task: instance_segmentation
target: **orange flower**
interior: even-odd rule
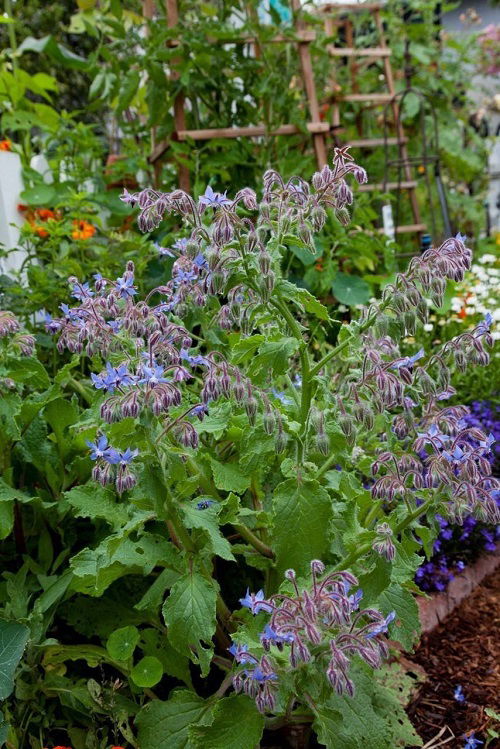
[[[73,239],[80,240],[85,240],[92,237],[96,232],[96,228],[91,224],[85,220],[81,220],[75,219],[73,223],[74,228],[71,235]]]
[[[39,237],[44,238],[48,237],[49,235],[49,231],[43,227],[32,223],[31,226],[32,226],[34,231]]]
[[[9,139],[5,139],[0,141],[0,151],[12,151],[12,143]]]
[[[35,213],[36,213],[38,217],[44,221],[46,221],[49,219],[55,219],[56,215],[54,211],[50,209],[46,209],[40,208],[42,209],[36,209]]]

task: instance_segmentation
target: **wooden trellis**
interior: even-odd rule
[[[342,129],[342,119],[343,105],[351,103],[364,103],[371,107],[390,107],[394,121],[395,137],[363,138],[349,141],[348,145],[363,149],[384,148],[390,145],[398,147],[404,179],[394,182],[361,185],[359,189],[366,192],[377,190],[387,192],[404,189],[408,193],[414,224],[402,225],[395,228],[397,233],[423,233],[427,226],[421,222],[420,213],[416,192],[417,182],[413,177],[407,150],[407,141],[401,121],[391,62],[391,50],[387,44],[380,12],[383,5],[364,3],[360,5],[324,5],[319,9],[324,19],[325,31],[329,37],[334,37],[336,31],[343,29],[346,46],[328,45],[329,55],[335,59],[342,58],[347,60],[349,65],[351,93],[341,94],[332,68],[330,79],[330,99],[332,114],[332,129],[338,145],[345,145],[338,136]],[[358,75],[361,65],[372,63],[377,60],[383,60],[385,92],[360,92]],[[373,19],[378,36],[378,46],[369,48],[356,46],[354,26],[352,13],[369,12]]]
[[[310,45],[315,39],[315,31],[308,30],[298,12],[300,8],[300,0],[291,0],[295,18],[295,33],[293,37],[278,35],[264,42],[249,36],[243,36],[221,42],[235,44],[253,44],[257,47],[263,43],[297,44],[300,62],[302,79],[309,111],[309,119],[307,129],[311,135],[317,164],[320,169],[327,161],[327,152],[326,137],[330,130],[330,125],[321,119],[310,52]],[[175,129],[170,138],[157,143],[153,137],[153,148],[149,160],[156,168],[167,152],[172,140],[183,142],[189,139],[203,141],[219,138],[251,138],[259,136],[283,136],[300,134],[302,131],[295,124],[284,124],[272,130],[268,130],[264,124],[239,127],[192,129],[186,129],[185,96],[181,91],[174,100],[174,121]],[[166,0],[165,10],[168,28],[177,27],[179,17],[177,0]],[[179,165],[179,185],[182,189],[189,190],[189,172],[186,166]],[[154,0],[143,0],[143,12],[146,18],[152,18],[154,13]],[[182,40],[171,40],[168,45],[181,48]],[[174,70],[170,77],[175,78],[176,74]]]

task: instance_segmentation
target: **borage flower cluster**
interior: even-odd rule
[[[0,340],[4,339],[11,352],[15,354],[20,354],[23,356],[32,356],[35,351],[35,340],[34,336],[23,331],[20,323],[14,314],[9,311],[0,310]]]
[[[201,422],[209,411],[210,403],[221,397],[231,397],[245,408],[250,423],[254,423],[260,406],[264,411],[264,425],[269,434],[275,433],[277,449],[282,452],[286,443],[280,414],[271,404],[265,392],[253,386],[237,367],[227,361],[217,350],[202,354],[192,352],[193,341],[187,330],[170,319],[171,305],[160,300],[157,304],[149,304],[150,300],[167,292],[162,285],[150,292],[145,301],[136,301],[137,289],[135,285],[133,262],[129,262],[123,276],[113,281],[96,274],[93,285],[70,277],[71,294],[79,303],[74,308],[62,303],[63,318],[54,319],[47,314],[45,324],[47,332],[59,334],[57,346],[60,351],[66,348],[75,353],[85,352],[89,357],[98,354],[107,359],[104,371],[90,374],[94,387],[106,394],[99,410],[104,422],[111,423],[127,417],[137,418],[145,409],[164,421],[162,436],[169,432],[184,446],[194,448],[198,447],[198,434],[191,420],[195,418]],[[114,480],[111,466],[118,465],[117,486],[122,491],[134,484],[134,477],[120,462],[107,460],[102,455],[93,476],[104,485]],[[195,380],[202,382],[201,389],[183,389],[182,385]]]
[[[245,666],[233,676],[233,685],[236,691],[243,691],[254,699],[259,710],[263,712],[276,710],[280,673],[293,671],[303,664],[313,662],[324,672],[327,681],[338,694],[354,695],[354,684],[349,675],[352,657],[357,655],[373,668],[378,668],[389,653],[384,635],[395,616],[394,611],[385,617],[374,609],[359,609],[362,590],[350,594],[351,587],[359,585],[355,576],[348,572],[341,571],[328,574],[321,581],[326,566],[319,559],[311,562],[312,582],[311,587],[299,589],[295,571],[287,570],[284,577],[293,584],[292,594],[277,593],[266,600],[263,591],[253,594],[247,593],[240,603],[255,615],[261,612],[270,613],[270,619],[260,637],[264,654],[253,654],[246,645],[232,644],[230,651],[238,665]]]
[[[143,231],[151,231],[159,225],[166,213],[181,216],[191,235],[178,241],[170,248],[158,247],[160,254],[175,257],[171,280],[161,289],[166,298],[165,307],[182,317],[186,311],[188,301],[198,306],[206,304],[208,294],[216,294],[227,291],[227,302],[220,307],[218,322],[221,328],[228,330],[236,326],[244,332],[250,329],[252,313],[263,302],[268,302],[276,283],[279,271],[279,241],[293,228],[315,254],[313,232],[321,229],[326,221],[326,208],[333,208],[338,219],[344,223],[349,221],[348,206],[352,204],[353,196],[345,178],[350,174],[360,183],[366,182],[366,172],[354,163],[345,149],[335,149],[333,169],[327,165],[312,177],[312,185],[298,176],[285,182],[277,172],[270,170],[265,173],[263,195],[258,204],[255,192],[249,188],[242,189],[231,199],[208,186],[204,194],[197,201],[180,189],[167,194],[150,189],[131,194],[125,190],[121,200],[132,205],[138,204],[141,210],[137,223]],[[267,240],[272,232],[277,232],[278,241],[274,249]],[[246,275],[226,289],[230,276],[241,277],[243,268]],[[251,220],[248,214],[255,211],[259,213],[256,221]],[[207,211],[211,219],[210,223],[203,220]]]

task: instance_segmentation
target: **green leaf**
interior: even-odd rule
[[[279,290],[286,298],[291,300],[302,306],[307,313],[315,315],[320,320],[326,321],[330,320],[327,308],[314,296],[305,288],[298,287],[287,281],[282,281],[279,286]]]
[[[210,547],[213,553],[229,561],[235,561],[234,557],[231,550],[231,545],[221,533],[219,528],[218,517],[218,513],[221,508],[216,506],[211,506],[202,510],[198,510],[194,504],[181,507],[184,518],[184,523],[186,527],[191,529],[196,528],[205,531],[208,536]]]
[[[22,382],[28,384],[33,387],[41,389],[49,387],[51,383],[50,379],[43,365],[36,359],[32,357],[23,357],[18,359],[9,361],[9,375],[17,382]]]
[[[140,638],[139,630],[134,626],[128,626],[117,629],[113,632],[108,639],[106,646],[107,651],[114,660],[121,661],[126,661],[132,656]]]
[[[288,371],[290,357],[298,350],[299,342],[294,338],[288,337],[284,337],[277,341],[265,341],[259,348],[259,352],[253,359],[249,368],[249,375],[253,378],[260,381],[267,380],[271,374],[280,375]]]
[[[364,304],[370,299],[372,292],[369,284],[358,276],[351,275],[339,272],[336,275],[332,284],[332,292],[339,302],[350,306],[354,306],[360,304]]]
[[[194,749],[188,734],[190,727],[196,725],[207,711],[208,707],[205,701],[189,690],[175,690],[169,700],[165,702],[154,700],[145,705],[139,712],[135,719],[135,723],[138,729],[138,740],[139,746],[157,749]]]
[[[24,625],[15,621],[0,619],[0,701],[5,699],[12,693],[14,686],[14,675],[28,641],[29,633],[29,629]]]
[[[377,606],[385,615],[395,610],[397,617],[395,623],[391,626],[390,635],[392,639],[400,642],[406,651],[410,651],[420,632],[420,624],[418,607],[414,595],[409,591],[397,584],[393,584],[379,596]]]
[[[129,516],[127,506],[116,503],[114,493],[110,490],[93,483],[86,485],[75,487],[64,494],[65,501],[70,505],[74,512],[75,517],[85,517],[93,519],[101,518],[105,520],[112,526],[118,528],[127,522]]]
[[[159,659],[153,656],[144,656],[133,668],[131,672],[131,677],[135,684],[140,687],[152,687],[162,680],[163,672],[163,666]]]
[[[314,559],[322,559],[328,551],[329,541],[329,527],[332,515],[331,500],[326,490],[316,481],[305,481],[298,485],[297,479],[288,479],[277,486],[274,492],[273,501],[274,516],[272,534],[278,569],[282,573],[288,568],[293,568],[299,575],[307,572],[310,561]]]
[[[194,746],[201,749],[253,749],[258,746],[263,734],[264,724],[264,716],[258,712],[254,701],[245,695],[233,695],[218,702],[215,707],[213,715],[213,722],[209,725],[195,725],[191,727],[189,734]]]
[[[82,70],[86,68],[88,64],[87,60],[72,52],[61,44],[58,43],[53,36],[48,35],[39,39],[30,36],[24,39],[17,51],[19,55],[28,51],[48,54],[55,62],[74,69]]]
[[[138,89],[140,81],[140,76],[139,72],[135,70],[130,70],[125,76],[121,86],[118,101],[116,107],[116,111],[119,113],[126,109],[132,101]]]
[[[36,186],[25,190],[20,193],[20,197],[25,204],[36,206],[52,204],[55,198],[55,189],[50,185],[44,184],[40,184]]]
[[[210,459],[214,481],[216,488],[223,491],[233,492],[241,494],[249,488],[251,480],[249,476],[245,475],[237,463],[221,463],[213,458]]]
[[[237,342],[232,347],[232,359],[235,364],[239,364],[252,358],[261,344],[265,342],[265,336],[261,334],[257,334],[246,337],[240,337],[239,334],[233,334],[229,337],[231,342],[233,336],[238,338]]]
[[[13,501],[0,501],[0,540],[7,538],[10,534],[13,528]]]
[[[169,596],[164,603],[162,611],[165,622],[168,628],[168,638],[172,645],[181,653],[192,656],[191,648],[195,648],[200,660],[207,655],[202,643],[207,644],[210,653],[212,649],[212,637],[215,631],[217,594],[215,581],[210,581],[195,571],[190,571],[181,577],[173,586]]]

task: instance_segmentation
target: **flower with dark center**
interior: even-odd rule
[[[133,277],[121,277],[117,279],[115,285],[115,289],[123,299],[131,299],[137,292],[137,291],[134,285],[134,281]]]
[[[226,197],[226,192],[223,194],[214,192],[211,186],[207,185],[204,195],[199,197],[199,203],[203,206],[208,206],[212,207],[217,208],[222,206],[231,204],[232,201]]]

